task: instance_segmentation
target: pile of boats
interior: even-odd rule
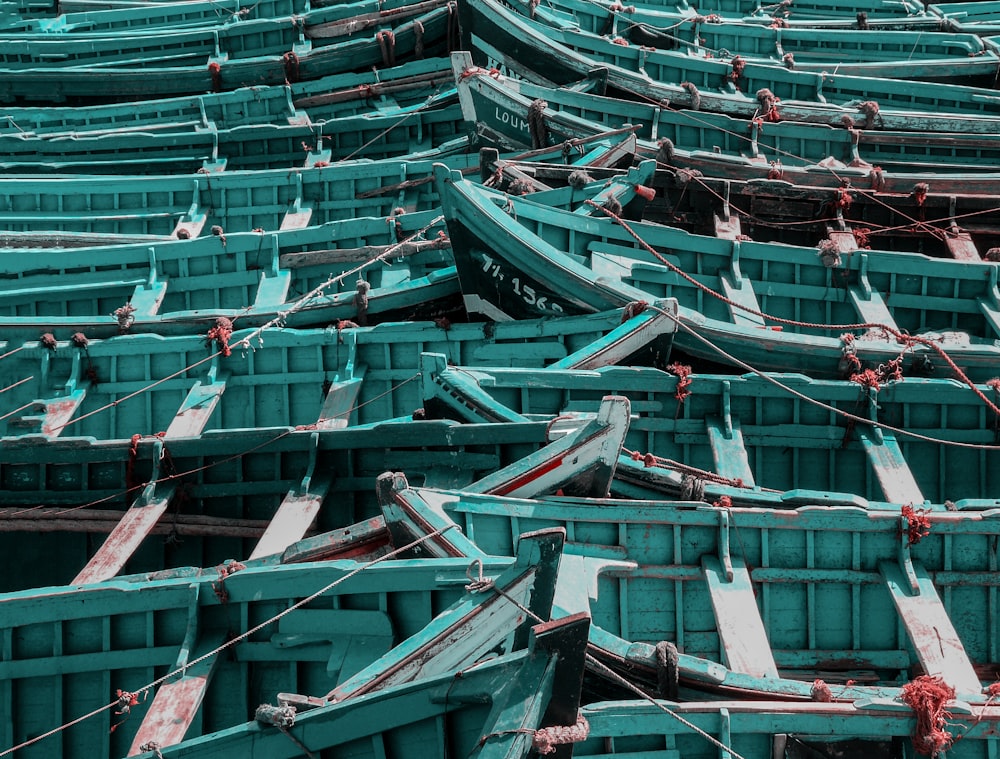
[[[922,4],[910,0],[646,1],[626,6],[616,0],[263,0],[225,4],[212,0],[11,0],[0,10],[0,757],[599,757],[603,759],[856,759],[924,756],[987,759],[1000,755],[1000,182],[1000,7],[992,0]]]

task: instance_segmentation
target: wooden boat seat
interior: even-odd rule
[[[981,694],[982,685],[946,610],[926,570],[917,562],[912,563],[913,574],[908,579],[899,563],[894,561],[884,561],[879,564],[879,569],[921,664],[928,675],[940,677],[960,693]],[[916,588],[911,584],[915,580]]]
[[[290,545],[304,538],[315,519],[334,482],[334,474],[330,471],[315,473],[310,468],[299,489],[287,493],[284,497],[268,526],[248,558],[255,559],[284,552]]]
[[[129,757],[142,752],[141,747],[151,742],[162,747],[170,746],[183,740],[188,731],[198,718],[201,705],[220,656],[213,655],[185,669],[183,675],[176,679],[162,684],[158,689],[145,715],[128,752]],[[226,638],[226,632],[213,631],[205,636],[191,652],[184,649],[173,670],[185,667],[189,658],[193,661],[216,649],[224,643]]]
[[[859,425],[855,430],[887,501],[894,503],[916,505],[924,503],[925,499],[904,457],[897,440],[891,432],[878,428],[867,429]]]
[[[706,428],[712,451],[715,472],[726,478],[742,480],[743,484],[749,488],[756,485],[738,419],[730,419],[728,426],[725,420],[716,416],[707,416],[705,420]]]
[[[721,649],[727,666],[734,671],[761,677],[777,677],[778,673],[748,571],[742,559],[732,557],[732,579],[727,579],[726,571],[716,556],[707,555],[702,557],[702,570],[710,593],[712,606],[715,614]]]
[[[218,372],[214,364],[204,381],[198,380],[189,391],[166,431],[164,439],[198,436],[203,432],[222,395],[226,388],[227,372]]]
[[[325,396],[316,425],[317,429],[341,429],[349,426],[351,414],[356,405],[367,369],[366,365],[362,364],[348,369],[348,376],[343,378],[336,377],[331,381]]]
[[[150,284],[146,283],[136,286],[128,303],[135,309],[134,316],[138,318],[155,316],[158,312],[167,291],[167,281],[157,281]]]
[[[271,307],[280,307],[286,303],[289,289],[291,284],[291,271],[285,270],[261,275],[254,302],[254,308],[261,309],[267,309]]]
[[[103,581],[112,578],[120,571],[153,529],[178,492],[175,482],[166,482],[157,487],[152,493],[144,492],[123,515],[100,548],[73,580],[71,584],[84,584]]]
[[[850,301],[855,308],[861,320],[865,323],[883,325],[899,332],[899,329],[880,292],[871,287],[867,277],[867,255],[861,253],[857,283],[849,286],[847,291]]]

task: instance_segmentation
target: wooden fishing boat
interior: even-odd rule
[[[941,756],[982,759],[991,755],[997,749],[996,726],[1000,719],[1000,710],[994,705],[975,707],[948,699],[946,691],[932,682],[914,689],[912,700],[920,709],[913,709],[900,699],[875,701],[862,704],[787,704],[732,701],[684,704],[664,704],[633,696],[631,700],[591,703],[580,710],[590,727],[588,740],[574,745],[574,757],[652,757],[658,754],[707,759],[720,756],[720,752],[749,759],[771,759],[776,756],[792,759],[817,756],[870,757],[892,757],[928,755],[937,750]]]
[[[830,701],[856,701],[898,696],[898,687],[920,673],[941,678],[970,702],[986,702],[982,682],[994,680],[997,631],[981,579],[990,572],[991,559],[980,549],[995,531],[995,510],[977,516],[938,513],[917,524],[898,509],[882,512],[853,507],[804,506],[793,510],[731,509],[724,506],[664,501],[622,501],[569,498],[526,500],[408,487],[404,476],[386,473],[380,480],[385,521],[394,545],[407,545],[416,537],[426,538],[421,554],[441,557],[513,555],[519,530],[562,528],[569,539],[555,596],[556,616],[586,611],[593,619],[591,642],[597,657],[619,672],[629,671],[656,695],[677,700],[737,697],[809,701],[817,679],[826,684]],[[664,640],[674,647],[673,673],[657,666],[653,647]],[[657,674],[673,679],[669,692],[657,687]],[[947,557],[960,555],[970,560],[955,564]]]
[[[411,4],[382,15],[371,7],[371,23],[355,22],[347,5],[340,6],[345,16],[315,28],[310,38],[293,18],[233,25],[234,49],[219,49],[218,34],[182,30],[168,34],[105,36],[95,39],[91,47],[81,35],[43,39],[36,41],[10,39],[2,43],[8,60],[1,69],[0,102],[103,103],[154,97],[165,97],[308,80],[344,72],[394,66],[407,60],[444,54],[452,45],[457,19],[454,7],[438,0],[427,0],[426,4]],[[150,52],[172,46],[178,51],[172,56]],[[40,60],[56,56],[54,64],[40,65]],[[250,30],[257,24],[264,24],[255,35]],[[274,42],[266,39],[273,30]]]
[[[380,218],[362,218],[270,233],[252,232],[179,241],[77,249],[10,250],[0,253],[0,334],[8,341],[37,339],[47,333],[50,340],[89,339],[127,333],[188,334],[205,331],[222,318],[243,328],[279,324],[298,327],[328,325],[344,319],[362,325],[399,318],[462,317],[457,311],[458,280],[440,213],[428,211]],[[627,205],[652,174],[651,165],[581,187],[566,186],[537,193],[555,205],[583,211],[592,210],[584,200],[613,198]],[[549,177],[572,167],[553,167],[535,175]],[[494,162],[487,159],[485,169],[492,180]],[[501,172],[515,169],[509,164]]]
[[[940,83],[906,81],[789,70],[781,67],[737,60],[735,77],[732,61],[700,60],[683,54],[631,45],[624,46],[591,34],[556,27],[529,18],[527,4],[514,3],[508,7],[494,0],[471,0],[461,6],[463,33],[466,47],[478,55],[479,63],[490,62],[542,84],[566,85],[587,77],[593,70],[606,68],[609,93],[652,102],[667,100],[677,106],[730,113],[732,100],[741,100],[764,118],[775,104],[782,120],[801,120],[799,106],[819,107],[812,119],[840,126],[843,109],[851,110],[866,123],[870,120],[861,103],[875,103],[879,114],[897,110],[901,117],[890,128],[931,132],[944,130],[945,119],[996,114],[999,102],[994,90]],[[756,97],[763,89],[779,100],[763,107]],[[716,96],[728,92],[726,109]],[[906,112],[913,113],[908,127]]]
[[[594,371],[449,369],[442,358],[427,353],[422,379],[427,417],[514,421],[569,412],[594,411],[601,399],[612,393],[629,398],[633,415],[625,445],[641,461],[647,454],[691,466],[694,479],[714,479],[736,487],[769,489],[808,499],[813,491],[855,494],[869,501],[911,505],[961,503],[963,508],[995,508],[1000,490],[992,471],[997,453],[996,391],[989,387],[968,387],[949,380],[907,378],[866,385],[859,382],[808,379],[800,375],[699,375],[675,363],[669,373],[653,368],[606,367]]]
[[[431,177],[435,159],[467,172],[480,170],[478,154],[455,151],[469,144],[464,140],[458,145],[445,145],[424,154],[412,154],[380,161],[362,159],[326,164],[324,153],[307,160],[308,168],[176,175],[115,177],[11,176],[1,178],[0,226],[5,247],[46,247],[55,244],[107,245],[210,236],[225,238],[231,233],[293,229],[359,217],[389,217],[395,214],[436,209],[439,205]],[[631,130],[617,130],[611,134],[508,156],[504,159],[552,161],[581,167],[614,165],[633,159]]]
[[[310,4],[299,0],[264,0],[260,3],[242,4],[221,8],[216,4],[199,0],[186,0],[182,2],[143,3],[129,2],[119,7],[98,7],[99,3],[73,0],[66,2],[60,0],[58,15],[23,15],[18,19],[10,19],[3,29],[12,32],[42,32],[50,34],[101,33],[116,33],[139,32],[154,29],[174,30],[187,27],[219,26],[243,20],[300,15],[308,10]]]
[[[171,126],[158,131],[118,131],[93,135],[0,136],[0,171],[12,173],[113,174],[129,175],[257,170],[310,166],[315,163],[357,159],[383,159],[441,148],[452,141],[453,151],[466,148],[461,111],[456,98],[450,103],[438,103],[438,107],[311,121],[307,124],[257,124],[227,129]]]
[[[259,750],[272,757],[296,757],[308,743],[308,751],[348,751],[352,756],[401,758],[446,755],[453,750],[461,751],[463,756],[521,759],[546,751],[564,750],[587,734],[586,723],[578,719],[580,682],[589,620],[584,616],[534,626],[527,650],[490,660],[464,671],[432,676],[342,703],[316,708],[296,717],[295,726],[264,727],[254,722],[164,750],[163,757],[206,757],[233,750],[249,755]]]
[[[480,593],[468,588],[469,560],[391,561],[372,566],[348,561],[282,565],[229,562],[216,568],[180,570],[74,587],[41,589],[0,596],[6,635],[23,642],[4,657],[0,687],[4,693],[4,745],[25,741],[113,699],[114,688],[130,693],[117,710],[107,709],[38,745],[37,749],[65,756],[116,756],[140,754],[150,742],[162,748],[251,720],[258,704],[274,702],[280,692],[316,692],[345,703],[423,678],[448,675],[472,665],[489,650],[503,655],[524,647],[535,617],[549,618],[563,537],[557,530],[522,539],[517,559],[480,562],[484,576],[495,582],[496,592]],[[72,635],[74,653],[69,656],[52,631]]]
[[[992,263],[945,261],[913,255],[857,250],[842,257],[835,245],[817,249],[697,236],[661,225],[601,218],[584,219],[465,182],[441,168],[437,176],[462,291],[473,296],[465,305],[495,318],[500,314],[521,318],[549,313],[585,313],[652,297],[677,297],[680,306],[676,348],[700,359],[748,368],[804,372],[813,376],[846,377],[870,368],[893,366],[912,376],[935,375],[986,382],[994,377],[1000,331],[993,315],[997,301],[996,268]],[[940,297],[940,309],[930,307],[936,297]]]
[[[596,417],[566,420],[564,424],[459,425],[412,421],[421,403],[419,354],[429,348],[445,351],[462,362],[530,366],[599,366],[663,348],[670,322],[651,311],[621,323],[620,315],[499,325],[390,325],[339,332],[283,331],[231,336],[235,353],[225,358],[204,347],[203,339],[139,337],[74,348],[59,346],[31,361],[32,345],[4,356],[4,371],[37,371],[45,386],[34,376],[3,384],[6,396],[27,387],[18,399],[5,399],[3,418],[7,433],[0,454],[2,528],[6,559],[17,564],[39,562],[35,572],[11,571],[10,581],[39,585],[105,579],[124,569],[153,571],[181,563],[207,566],[227,556],[261,556],[280,552],[317,521],[323,531],[365,520],[375,513],[374,479],[389,466],[400,467],[418,480],[486,492],[537,494],[564,488],[567,492],[606,493],[629,418],[621,403],[609,400]],[[199,355],[186,371],[177,362],[191,357],[184,345]],[[145,539],[154,532],[175,536],[164,543]],[[65,560],[51,567],[44,558],[58,552]],[[254,338],[245,351],[235,342],[243,337]],[[159,413],[173,402],[174,412]],[[21,548],[32,544],[31,558]],[[11,364],[21,355],[28,363]]]
[[[607,3],[588,3],[577,0],[554,0],[543,7],[534,8],[534,18],[554,26],[575,28],[610,39],[681,52],[696,58],[728,58],[738,56],[747,62],[778,65],[798,71],[832,71],[839,75],[944,81],[991,87],[995,82],[1000,61],[994,44],[974,34],[930,35],[922,31],[884,31],[877,35],[868,34],[868,30],[833,30],[795,29],[749,24],[680,14],[673,5],[664,8],[651,4],[624,7]]]
[[[800,185],[846,189],[912,196],[916,203],[927,194],[939,193],[948,197],[947,204],[965,202],[963,196],[976,195],[991,197],[1000,192],[1000,174],[988,171],[964,172],[955,171],[939,172],[930,167],[893,171],[852,159],[853,145],[842,144],[848,152],[840,155],[851,163],[829,155],[811,164],[800,160],[797,153],[777,155],[776,160],[767,161],[749,130],[726,135],[719,141],[715,126],[724,127],[729,122],[749,127],[753,124],[715,114],[681,111],[582,92],[574,89],[536,86],[468,65],[469,58],[456,53],[459,94],[467,120],[476,122],[478,135],[483,141],[511,150],[524,145],[546,144],[604,132],[610,124],[635,124],[641,154],[656,158],[663,166],[681,170],[677,181],[688,183],[697,171],[716,178],[742,180],[782,180]],[[769,124],[755,126],[757,138],[768,142]],[[677,143],[661,141],[670,132],[679,138]],[[825,130],[821,137],[833,137],[837,130]],[[660,127],[661,118],[666,123],[666,133]],[[807,127],[806,123],[783,126]],[[530,129],[529,117],[536,126]]]
[[[0,134],[36,137],[63,134],[81,135],[133,131],[150,132],[169,128],[230,129],[237,126],[298,124],[307,125],[313,120],[372,115],[417,106],[431,106],[448,98],[454,89],[454,78],[450,63],[445,57],[414,61],[378,71],[334,75],[316,80],[276,86],[244,87],[236,90],[174,98],[150,99],[124,104],[95,105],[84,109],[70,106],[28,107],[6,107],[0,118]]]

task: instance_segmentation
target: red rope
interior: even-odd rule
[[[691,391],[688,389],[693,380],[691,378],[692,370],[691,366],[676,362],[665,367],[668,372],[678,377],[677,386],[675,392],[675,397],[679,403],[683,403],[687,397],[691,395]]]
[[[208,345],[214,341],[218,344],[221,355],[225,357],[230,356],[232,352],[229,343],[233,330],[232,321],[225,317],[218,317],[215,324],[208,332],[206,337]]]
[[[917,725],[912,738],[914,748],[920,754],[934,757],[951,745],[954,737],[944,729],[947,725],[944,704],[955,697],[955,690],[940,678],[923,675],[908,683],[903,687],[901,697],[904,702],[913,709],[917,716]]]
[[[926,509],[915,509],[910,505],[903,505],[901,508],[901,515],[906,518],[908,523],[908,544],[913,545],[919,543],[922,538],[930,534],[930,528],[931,524]]]

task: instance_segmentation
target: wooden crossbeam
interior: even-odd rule
[[[162,684],[157,691],[133,740],[127,756],[143,753],[142,746],[153,743],[164,749],[182,741],[195,720],[219,658],[217,653],[186,669],[180,678]],[[218,648],[225,640],[225,634],[213,634],[197,648],[193,660]]]
[[[83,584],[103,581],[114,577],[132,556],[166,510],[177,491],[173,484],[164,484],[148,502],[142,497],[125,513],[97,552],[74,579],[71,584]]]
[[[749,573],[741,559],[732,557],[733,578],[727,582],[725,570],[716,556],[703,556],[702,561],[702,570],[709,590],[722,652],[729,668],[737,672],[763,677],[777,677],[778,673],[761,615],[757,605]]]
[[[352,373],[351,378],[332,382],[324,400],[317,423],[317,429],[335,429],[346,428],[349,424],[352,411],[356,405],[366,371],[366,366],[358,365]]]
[[[857,426],[856,431],[882,490],[886,501],[903,504],[923,504],[925,499],[904,457],[897,440],[890,431],[882,429],[868,429]]]
[[[705,418],[706,429],[712,451],[715,472],[724,477],[741,480],[747,487],[753,487],[755,482],[738,419],[732,419],[727,430],[724,420],[715,416]]]
[[[316,517],[333,484],[333,477],[331,472],[312,477],[307,492],[291,491],[284,497],[269,525],[250,555],[250,560],[283,552],[289,545],[303,538]]]
[[[205,381],[198,381],[191,389],[167,429],[164,438],[169,439],[196,436],[203,432],[212,414],[217,406],[226,387],[227,374],[223,373],[217,377],[213,369]]]
[[[911,584],[898,563],[894,561],[884,561],[879,564],[879,569],[921,664],[928,675],[940,677],[960,693],[980,694],[982,689],[981,683],[945,608],[926,570],[917,561],[912,564],[918,592],[912,592]]]
[[[134,314],[137,318],[153,316],[157,314],[167,291],[167,283],[163,281],[158,281],[150,285],[143,284],[136,287],[129,301],[129,305],[135,310]]]

